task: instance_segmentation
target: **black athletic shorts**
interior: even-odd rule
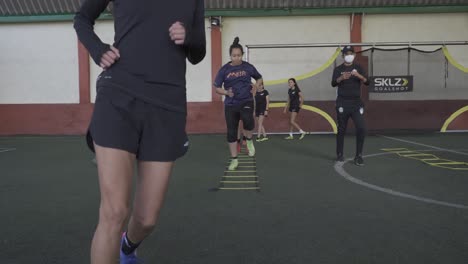
[[[232,106],[228,105],[225,106],[225,114],[226,122],[228,130],[235,130],[236,135],[238,126],[240,119],[243,123],[243,128],[248,131],[253,130],[255,126],[255,122],[253,114],[254,112],[254,106],[253,101],[248,101],[241,104]]]
[[[257,105],[255,111],[255,116],[258,117],[262,115],[264,116],[265,114],[266,109],[266,105]]]
[[[294,112],[299,113],[300,109],[301,109],[299,105],[290,105],[289,108],[289,112]]]
[[[124,91],[114,87],[108,86],[99,87],[92,117],[87,136],[87,142],[90,149],[94,152],[93,140],[99,146],[118,149],[126,151],[135,154],[137,159],[141,161],[160,161],[164,162],[173,161],[182,156],[187,152],[189,144],[185,129],[186,123],[186,113],[171,111],[145,102],[132,96]]]

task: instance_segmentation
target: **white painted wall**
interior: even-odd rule
[[[205,59],[200,63],[194,66],[187,61],[187,72],[186,76],[187,84],[187,100],[190,102],[211,102],[211,35],[209,27],[209,21],[205,20],[206,29],[207,51]],[[96,24],[95,29],[96,32],[103,42],[113,44],[114,29],[112,21],[101,21]],[[90,57],[90,73],[91,101],[94,102],[96,95],[96,81],[97,77],[101,72],[101,70]]]
[[[229,48],[236,36],[240,37],[240,42],[243,46],[255,44],[293,44],[316,43],[346,43],[350,41],[350,16],[301,16],[299,17],[272,17],[250,18],[223,18],[222,24],[223,64],[229,62]],[[253,64],[263,76],[265,81],[269,81],[293,77],[312,71],[321,66],[331,57],[336,50],[336,46],[332,48],[298,48],[276,49],[249,49],[249,62]],[[309,92],[308,97],[317,100],[335,100],[337,91],[330,86],[331,74],[327,74],[326,80]],[[287,86],[284,88],[286,94]]]
[[[0,24],[0,104],[34,104],[73,103],[79,103],[79,82],[77,40],[71,22],[66,23],[50,23]]]
[[[112,44],[114,37],[114,26],[113,21],[97,21],[95,25],[94,29],[96,33],[104,43]],[[89,58],[90,64],[90,87],[91,91],[90,95],[91,102],[95,103],[96,93],[96,82],[98,75],[103,71],[100,67],[96,65],[92,58]]]
[[[79,103],[78,56],[76,36],[71,22],[53,23],[0,24],[0,76],[0,104],[47,103]],[[239,36],[243,45],[261,44],[349,42],[349,16],[311,16],[302,17],[222,18],[223,64],[229,61],[229,47],[235,36]],[[394,15],[365,15],[363,21],[363,42],[395,41],[468,40],[468,13],[459,14],[416,14]],[[265,80],[275,80],[299,75],[313,70],[325,63],[336,48],[307,48],[309,49],[250,50],[250,60],[264,76]],[[209,23],[207,20],[207,56],[201,64],[192,67],[189,63],[187,74],[188,98],[190,102],[211,101],[211,45]],[[405,99],[468,99],[467,89],[459,89],[455,92],[442,94],[434,91],[422,97],[416,93],[405,94]],[[111,43],[113,38],[113,25],[109,20],[96,24],[96,30],[104,41]],[[314,92],[313,97],[317,100],[333,100],[336,95],[335,90],[330,88],[324,81]],[[449,50],[455,59],[468,68],[468,46],[450,46]],[[95,80],[100,71],[91,60],[91,100],[95,99]],[[387,95],[370,94],[372,100],[389,99]],[[400,99],[399,95],[392,95],[396,99]]]
[[[210,24],[207,18],[205,24],[207,47],[206,45],[207,52],[205,57],[203,61],[197,65],[193,65],[187,61],[187,72],[186,76],[187,84],[187,98],[188,102],[208,102],[212,101],[212,93],[211,62],[212,58],[211,53],[211,33]]]
[[[452,14],[412,14],[390,15],[365,15],[363,21],[363,42],[392,42],[425,41],[468,41],[468,13],[454,13]],[[414,92],[402,94],[371,94],[370,100],[387,100],[391,99],[398,100],[463,99],[468,99],[468,87],[465,85],[458,85],[451,89],[431,89],[429,84],[423,89],[415,90]],[[449,51],[458,62],[466,67],[468,66],[468,46],[448,46]],[[432,50],[439,48],[435,46],[416,47],[417,49]],[[440,74],[442,79],[443,73]],[[468,75],[465,79],[468,79]]]

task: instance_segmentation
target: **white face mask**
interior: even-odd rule
[[[355,56],[353,55],[346,55],[344,58],[346,63],[352,63],[354,60]]]

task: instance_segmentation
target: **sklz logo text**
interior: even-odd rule
[[[409,82],[408,79],[404,78],[374,78],[375,86],[401,86],[407,86]]]
[[[371,80],[369,88],[369,92],[380,93],[390,93],[409,92],[413,92],[413,76],[409,75],[407,76],[375,76],[371,77]]]

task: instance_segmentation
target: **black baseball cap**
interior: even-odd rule
[[[351,46],[345,46],[342,50],[342,54],[345,54],[350,51],[354,53],[355,52],[353,47]]]

